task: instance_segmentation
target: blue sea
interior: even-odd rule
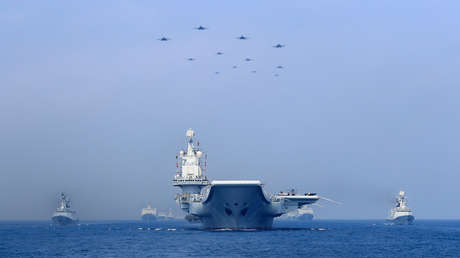
[[[360,221],[343,221],[321,220],[309,222],[276,221],[272,230],[245,230],[241,231],[223,230],[200,230],[199,225],[189,224],[181,220],[173,221],[159,221],[149,225],[136,221],[108,221],[82,222],[76,226],[56,227],[47,222],[0,222],[0,257],[184,257],[188,256],[205,257],[460,257],[460,221],[417,220],[413,226],[395,226],[385,225],[383,221],[364,220]]]

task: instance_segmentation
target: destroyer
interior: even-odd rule
[[[387,219],[388,224],[403,225],[412,224],[414,220],[414,217],[412,212],[410,208],[406,205],[407,200],[406,202],[405,192],[401,190],[395,200],[396,204],[395,208],[391,209],[390,215]]]
[[[285,215],[286,217],[286,219],[293,220],[307,221],[311,221],[312,220],[314,216],[314,212],[312,208],[307,205],[304,205],[302,208],[289,212]]]
[[[141,214],[141,219],[145,222],[151,222],[156,220],[157,212],[156,208],[152,208],[150,204],[148,204],[147,207],[142,209]]]
[[[64,193],[61,193],[60,199],[58,205],[58,207],[54,213],[52,217],[52,221],[55,225],[59,225],[62,226],[67,225],[74,224],[78,222],[75,211],[71,209],[70,204],[71,204],[69,199],[68,199]]]
[[[265,229],[271,228],[273,223],[274,218],[278,217],[288,212],[316,202],[320,197],[314,193],[307,193],[303,195],[298,195],[294,193],[283,193],[272,195],[267,194],[263,188],[263,184],[258,180],[216,180],[209,182],[205,174],[207,163],[206,155],[199,148],[199,141],[195,146],[195,133],[191,128],[186,132],[187,146],[186,150],[181,150],[176,158],[177,172],[173,180],[173,185],[181,188],[182,192],[175,197],[180,206],[187,214],[185,217],[189,222],[199,222],[206,228],[219,228],[242,229],[248,228]]]

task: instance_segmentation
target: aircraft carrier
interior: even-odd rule
[[[53,224],[61,226],[76,224],[78,221],[75,211],[71,209],[70,205],[71,205],[70,201],[63,192],[61,195],[59,201],[58,206],[52,217],[52,220]]]
[[[176,196],[176,200],[179,204],[181,209],[187,213],[185,219],[193,223],[201,223],[204,228],[213,229],[227,228],[232,229],[268,229],[272,227],[274,218],[309,204],[315,203],[320,197],[315,193],[307,193],[300,195],[290,192],[271,195],[265,192],[263,185],[260,180],[219,180],[209,181],[204,173],[207,167],[207,155],[200,150],[199,143],[195,144],[195,132],[190,128],[186,133],[186,149],[179,152],[176,165],[177,170],[173,180],[173,185],[181,188],[182,192]]]

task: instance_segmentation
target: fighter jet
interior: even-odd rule
[[[236,38],[240,40],[245,40],[249,39],[249,38],[243,35],[240,36]]]
[[[252,71],[250,72],[252,73],[256,73],[258,71],[254,70]]]
[[[277,69],[283,69],[284,67],[280,65],[276,66]]]
[[[223,55],[223,52],[218,52],[215,54],[219,55]]]
[[[188,61],[194,61],[196,59],[194,58],[187,58]]]
[[[251,61],[253,61],[253,59],[249,58],[245,58],[244,60],[248,62]]]
[[[197,30],[207,30],[207,28],[200,25],[200,26],[194,28]]]
[[[215,72],[216,75],[220,74],[218,73],[220,72]]]
[[[275,48],[281,48],[285,47],[285,45],[279,44],[272,46]]]
[[[170,38],[162,37],[157,40],[162,41],[167,41],[172,40]]]
[[[238,67],[235,65],[231,68],[236,69]]]
[[[278,74],[274,74],[275,78],[276,77],[280,76]]]

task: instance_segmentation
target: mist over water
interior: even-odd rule
[[[217,3],[206,1],[200,4],[178,2],[170,3],[126,2],[105,3],[82,1],[68,3],[5,1],[0,4],[1,59],[0,64],[0,220],[48,220],[55,209],[59,192],[68,193],[81,220],[104,219],[137,219],[147,202],[164,211],[171,207],[179,214],[171,181],[175,171],[175,155],[185,145],[185,130],[195,128],[203,150],[208,153],[208,177],[212,179],[260,179],[270,193],[295,188],[300,192],[312,192],[344,203],[340,205],[319,202],[324,207],[314,207],[316,217],[323,219],[384,219],[388,214],[393,196],[403,188],[416,218],[459,219],[458,188],[460,109],[459,67],[460,47],[458,1],[445,1],[441,4],[425,1],[372,3],[361,1],[282,2],[278,1]],[[279,77],[272,76],[277,65],[285,66]],[[192,30],[197,25],[209,26],[206,32]],[[251,38],[243,43],[234,38],[242,34]],[[163,36],[172,37],[166,44],[155,39]],[[276,43],[286,44],[284,49],[271,48]],[[246,57],[254,58],[254,62],[243,62]],[[190,57],[197,58],[193,63],[185,60]]]

